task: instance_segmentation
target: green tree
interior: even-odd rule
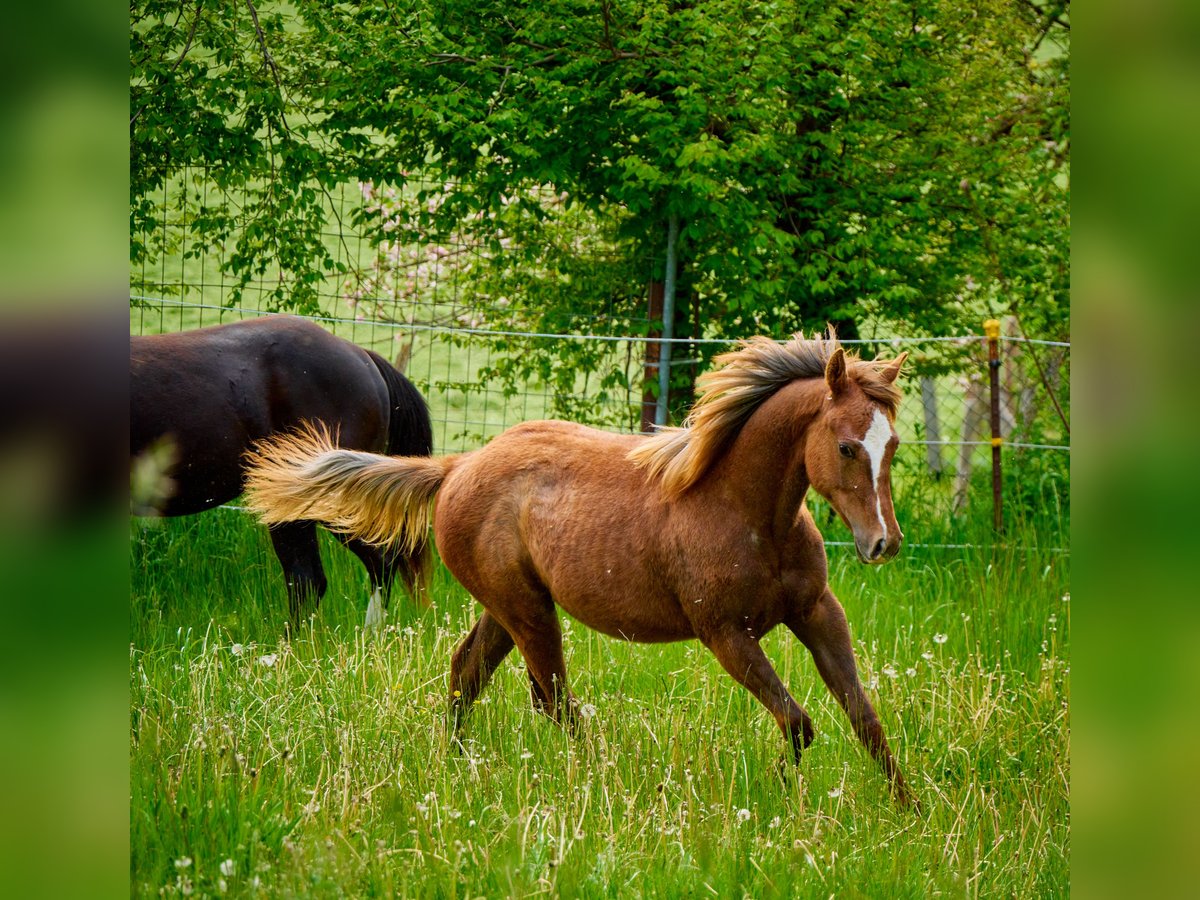
[[[545,0],[537,3],[494,0],[369,1],[358,4],[304,4],[289,21],[280,11],[254,16],[249,2],[184,7],[135,3],[131,151],[132,231],[153,220],[167,166],[201,163],[217,185],[246,184],[256,198],[229,266],[242,277],[273,260],[291,276],[277,301],[302,307],[333,262],[319,240],[323,190],[350,177],[399,188],[414,171],[448,185],[435,206],[413,205],[392,223],[423,233],[471,230],[492,264],[472,271],[478,290],[497,293],[519,269],[587,289],[508,291],[504,316],[542,330],[561,330],[580,314],[637,318],[647,261],[661,257],[668,215],[681,220],[679,333],[723,337],[786,332],[836,322],[849,337],[871,325],[929,334],[974,329],[981,315],[1013,312],[1043,335],[1066,336],[1069,169],[1069,25],[1067,4],[996,0],[965,6],[948,0],[744,3],[739,0]],[[509,375],[601,364],[579,346],[533,346]],[[234,237],[232,213],[218,205],[198,210],[191,220],[197,243]],[[585,229],[595,243],[561,253],[568,227]],[[600,258],[627,261],[590,282],[579,274]],[[133,257],[156,250],[134,240]]]

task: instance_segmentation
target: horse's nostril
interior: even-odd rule
[[[873,560],[878,558],[885,552],[885,540],[881,539],[876,542],[871,551],[869,558]]]

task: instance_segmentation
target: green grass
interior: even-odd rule
[[[785,785],[774,772],[783,742],[766,712],[696,643],[630,646],[564,620],[568,669],[575,694],[597,710],[574,739],[532,710],[518,655],[504,662],[468,724],[466,754],[450,751],[444,720],[449,656],[478,613],[473,601],[439,568],[427,608],[398,596],[383,638],[368,641],[360,631],[367,586],[361,566],[332,540],[323,541],[331,588],[316,615],[290,643],[281,639],[285,594],[265,533],[239,511],[218,510],[194,518],[131,525],[130,766],[130,873],[132,893],[453,896],[888,896],[1063,896],[1069,891],[1069,556],[1028,550],[950,552],[909,548],[887,567],[864,568],[842,549],[831,549],[831,583],[848,611],[861,669],[900,761],[926,808],[921,816],[894,807],[881,774],[856,741],[801,645],[780,628],[763,645],[819,732],[795,777]],[[1037,545],[1039,534],[1011,535],[1013,545]]]

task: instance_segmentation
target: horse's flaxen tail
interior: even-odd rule
[[[298,431],[258,442],[248,454],[245,495],[247,504],[267,524],[313,519],[332,529],[374,544],[391,546],[405,553],[427,552],[432,502],[457,457],[395,457],[336,448],[327,430],[321,427],[307,426]]]
[[[368,349],[368,354],[386,384],[389,395],[389,416],[387,455],[408,457],[427,456],[432,452],[432,425],[426,401],[411,382],[396,368],[381,355]],[[398,568],[407,587],[415,599],[419,588],[428,583],[432,565],[431,545],[427,533],[410,548],[395,547],[388,556]]]

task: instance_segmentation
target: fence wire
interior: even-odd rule
[[[551,190],[531,198],[550,213],[538,222],[525,221],[517,214],[502,221],[452,229],[431,224],[448,186],[412,182],[404,189],[380,191],[369,185],[346,185],[330,195],[332,229],[322,234],[338,271],[323,281],[310,317],[342,337],[381,353],[407,375],[427,398],[435,428],[435,452],[472,450],[508,427],[533,418],[567,418],[625,432],[643,428],[653,396],[658,341],[647,290],[660,261],[630,258],[616,250],[611,230],[565,208]],[[948,520],[974,506],[990,504],[991,431],[986,339],[980,334],[917,336],[887,332],[881,322],[870,339],[848,340],[864,357],[910,351],[908,386],[896,424],[903,443],[896,459],[897,500]],[[286,272],[272,270],[247,278],[234,274],[229,258],[236,236],[215,245],[199,240],[196,224],[214,189],[203,171],[182,170],[164,186],[155,234],[136,236],[145,249],[131,265],[131,334],[173,332],[269,314]],[[1000,416],[1007,504],[1064,503],[1069,492],[1069,343],[1022,335],[1014,318],[1002,319]],[[706,336],[699,322],[692,336],[673,339],[673,367],[690,383],[716,352],[732,347],[730,340]],[[513,264],[496,267],[497,255],[511,254]]]

